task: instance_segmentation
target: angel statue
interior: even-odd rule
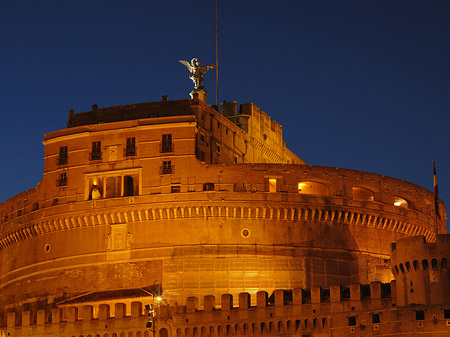
[[[204,75],[209,69],[216,68],[216,65],[212,64],[209,64],[203,67],[200,67],[200,64],[196,57],[195,57],[191,60],[190,64],[189,62],[184,60],[180,60],[179,62],[185,65],[188,69],[190,73],[189,78],[194,82],[194,86],[196,90],[199,89],[204,89],[204,85],[203,83],[204,79]]]

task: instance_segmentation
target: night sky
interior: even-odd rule
[[[356,169],[404,179],[432,190],[432,159],[436,161],[441,199],[450,202],[450,160],[449,156],[450,96],[450,0],[305,0],[287,1],[219,0],[219,35],[220,101],[253,102],[282,125],[286,145],[309,164]],[[0,1],[0,45],[1,149],[0,202],[40,182],[43,169],[43,134],[64,128],[70,108],[80,112],[90,110],[93,103],[103,107],[161,100],[163,94],[172,99],[185,99],[193,88],[186,68],[177,61],[197,56],[202,65],[215,62],[215,1],[112,1],[54,0],[36,1]],[[209,103],[215,103],[215,79],[213,70],[206,74],[206,89],[210,94]]]

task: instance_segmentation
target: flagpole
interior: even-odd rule
[[[434,188],[435,208],[435,226],[436,236],[436,240],[437,242],[437,237],[439,233],[438,221],[438,217],[440,217],[439,213],[438,204],[438,192],[439,194],[437,176],[435,166],[435,162],[433,159],[433,184]]]
[[[216,103],[218,111],[220,112],[219,101],[219,88],[218,75],[219,77],[218,68],[218,0],[216,0],[216,18],[215,22],[216,26]]]

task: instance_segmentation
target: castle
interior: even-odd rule
[[[438,336],[450,334],[450,281],[447,260],[450,256],[449,238],[443,233],[447,230],[444,204],[439,200],[439,218],[435,217],[434,194],[417,185],[386,176],[347,169],[308,165],[288,149],[283,140],[281,126],[253,104],[222,103],[221,110],[207,104],[205,95],[196,94],[191,99],[171,101],[164,95],[161,101],[103,108],[93,105],[91,111],[76,113],[70,110],[67,128],[46,134],[44,142],[44,174],[37,186],[13,197],[1,204],[0,271],[0,336],[107,336],[214,337],[244,335],[349,336],[392,336],[396,334]]]

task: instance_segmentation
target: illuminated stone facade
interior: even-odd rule
[[[239,312],[230,314],[230,323],[214,326],[212,335],[232,335],[246,315],[251,315],[254,335],[271,316],[289,317],[290,326],[272,322],[283,333],[299,334],[294,315],[304,315],[316,302],[324,316],[300,319],[306,335],[310,329],[304,319],[311,319],[315,327],[323,326],[314,335],[330,335],[330,321],[337,311],[342,318],[341,298],[333,297],[336,305],[317,302],[319,287],[335,289],[363,283],[390,282],[393,278],[390,261],[391,243],[409,236],[422,235],[429,241],[435,240],[434,195],[426,189],[401,180],[361,171],[307,165],[284,145],[281,126],[251,103],[238,106],[235,102],[223,103],[220,114],[196,96],[191,100],[170,101],[164,96],[162,101],[107,108],[92,107],[92,111],[69,114],[68,128],[45,135],[44,174],[41,182],[34,188],[15,196],[1,204],[0,331],[7,331],[12,336],[82,336],[101,334],[135,336],[148,334],[141,303],[151,301],[154,290],[162,288],[165,302],[160,317],[166,328],[161,335],[184,337],[211,336],[200,331],[211,329],[195,320],[219,319],[226,321],[224,311],[231,310],[229,296],[239,299]],[[263,301],[259,298],[278,289],[293,289],[291,299],[282,300]],[[376,298],[377,310],[391,310],[392,295],[383,300]],[[220,298],[228,303],[221,305],[222,314],[211,311],[213,297]],[[440,233],[446,232],[445,209],[441,202]],[[302,289],[311,289],[311,304],[296,293]],[[85,293],[93,294],[89,300],[80,300]],[[197,315],[194,306],[205,311]],[[149,296],[135,295],[145,290]],[[365,304],[358,304],[362,315]],[[358,294],[353,300],[363,303]]]

